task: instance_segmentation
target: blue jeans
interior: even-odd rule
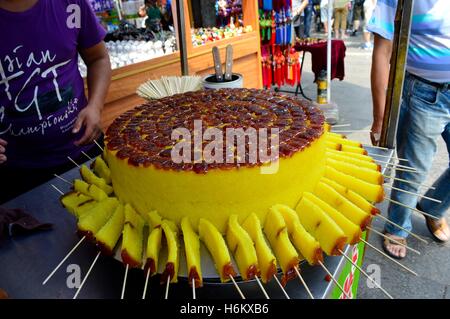
[[[311,4],[307,6],[304,11],[304,29],[303,34],[304,32],[304,37],[309,38],[310,36],[311,25],[312,21],[312,17],[313,9],[312,2],[309,3]]]
[[[295,26],[295,28],[296,36],[300,38],[309,38],[310,36],[311,25],[312,21],[312,17],[313,9],[312,3],[311,1],[309,5],[305,7],[303,16],[301,16],[301,23],[297,26]],[[303,24],[303,30],[301,27]]]
[[[436,152],[438,139],[441,135],[447,145],[447,149],[450,155],[450,89],[439,89],[412,76],[407,73],[404,84],[397,136],[397,147],[398,157],[405,158],[410,162],[405,165],[411,166],[422,173],[413,173],[401,171],[396,171],[396,177],[419,183],[424,182],[432,164],[433,158]],[[450,206],[450,166],[444,172],[433,185],[435,189],[429,189],[425,195],[440,200],[441,204],[422,198],[419,203],[420,209],[439,218],[443,217]],[[388,212],[390,220],[409,230],[412,229],[410,209],[391,203]],[[416,196],[393,190],[390,198],[411,207],[416,207],[418,200]],[[419,192],[419,186],[395,181],[393,186],[415,193]],[[407,238],[408,233],[390,224],[386,224],[385,229],[388,233]]]

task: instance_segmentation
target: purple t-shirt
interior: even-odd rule
[[[77,158],[86,147],[81,148],[73,145],[84,133],[73,134],[72,129],[78,114],[87,104],[83,80],[78,69],[78,50],[94,46],[103,40],[106,32],[99,23],[87,0],[39,0],[33,7],[24,12],[16,13],[0,9],[0,137],[8,142],[6,153],[8,160],[5,164],[11,167],[44,168],[57,166],[67,162],[67,156]]]

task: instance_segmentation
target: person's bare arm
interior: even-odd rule
[[[85,127],[85,132],[81,139],[76,142],[76,145],[81,145],[88,144],[100,136],[101,132],[100,121],[101,123],[101,114],[108,89],[110,84],[111,76],[111,68],[109,56],[104,42],[102,42],[90,48],[80,50],[80,54],[84,61],[87,67],[87,81],[89,97],[88,100],[88,105],[79,114],[73,129],[73,133],[78,133],[83,126]]]
[[[383,124],[383,120],[386,98],[386,93],[389,77],[390,62],[392,51],[392,42],[375,34],[374,39],[374,46],[372,58],[371,79],[371,87],[373,103],[373,122],[371,132],[371,140],[374,145],[378,144],[379,138]]]
[[[301,14],[307,6],[309,4],[309,0],[303,0],[299,8],[295,11],[293,15],[295,16]]]
[[[1,139],[0,140],[0,164],[4,164],[2,163],[6,162],[7,158],[5,154],[6,150],[7,142],[5,140]]]

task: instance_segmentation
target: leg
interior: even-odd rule
[[[348,10],[347,6],[343,8],[342,11],[341,16],[342,14],[341,21],[341,38],[344,39],[346,38],[347,22],[348,14]]]
[[[308,5],[305,9],[304,14],[304,34],[306,38],[308,38],[310,37],[310,33],[312,18],[312,7]]]
[[[326,6],[322,7],[321,6],[320,13],[320,17],[322,24],[323,22],[324,29],[324,33],[327,34],[328,32],[328,7]]]
[[[358,30],[360,26],[360,20],[354,20],[353,23],[353,31],[356,36],[356,33]]]
[[[373,46],[371,42],[371,33],[367,30],[367,26],[372,16],[373,12],[375,8],[370,2],[366,2],[364,6],[364,18],[363,35],[363,39],[365,43],[365,47],[371,49]]]
[[[426,195],[440,200],[443,202],[442,203],[438,203],[422,200],[421,200],[419,205],[424,211],[433,215],[439,218],[444,217],[446,212],[450,209],[450,167],[448,167],[442,174],[434,184],[435,189],[433,190],[431,189],[427,191]],[[450,156],[450,122],[447,124],[442,136],[447,146],[447,149]]]
[[[294,26],[295,34],[297,38],[301,38],[300,25],[296,25],[298,26]]]
[[[399,157],[406,158],[410,165],[422,173],[397,172],[396,177],[418,183],[422,183],[425,179],[430,168],[436,151],[436,141],[443,131],[445,127],[444,123],[445,118],[439,108],[445,109],[446,107],[440,99],[441,93],[435,88],[417,80],[407,76],[405,80],[405,84],[397,137],[397,151]],[[412,230],[411,219],[411,210],[397,205],[391,204],[389,208],[389,216],[390,220],[409,230]],[[397,191],[392,191],[391,198],[411,207],[415,207],[417,203],[417,196],[411,195]],[[390,224],[386,224],[385,228],[388,233],[402,237],[407,237],[407,233]],[[395,181],[394,186],[401,189],[417,193],[418,191],[418,186]]]
[[[341,22],[341,18],[340,9],[334,9],[334,15],[335,19],[334,23],[335,37],[337,39],[339,39],[339,29]]]

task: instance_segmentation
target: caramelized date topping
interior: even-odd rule
[[[197,270],[196,267],[192,267],[189,272],[188,281],[189,279],[189,285],[193,286],[192,285],[192,280],[194,280],[195,286],[195,288],[199,288],[202,287],[202,282],[199,275]]]
[[[209,170],[220,169],[224,170],[242,167],[260,165],[264,163],[258,155],[256,161],[250,162],[250,148],[246,144],[245,157],[244,163],[235,151],[232,157],[232,163],[226,161],[225,153],[226,147],[226,129],[231,128],[247,130],[248,128],[261,129],[267,129],[268,139],[265,143],[270,153],[270,148],[274,149],[270,136],[272,127],[279,129],[279,156],[287,158],[307,147],[323,134],[324,117],[321,111],[308,101],[286,96],[273,92],[250,89],[222,89],[220,90],[208,90],[179,94],[141,105],[132,110],[126,112],[117,118],[108,129],[105,137],[106,147],[111,151],[116,151],[116,155],[119,159],[128,160],[129,165],[139,167],[146,167],[153,166],[159,169],[182,171],[192,171],[198,174],[206,174]],[[209,128],[217,128],[222,130],[224,152],[221,162],[212,162],[200,157],[200,161],[194,161],[194,152],[203,153],[212,139],[204,138],[200,149],[194,150],[194,120],[202,120],[202,135]],[[172,149],[181,140],[172,140],[172,132],[179,128],[187,129],[191,135],[191,139],[186,141],[191,148],[191,158],[189,163],[175,163],[172,159]]]
[[[170,275],[170,280],[171,282],[175,275],[175,266],[172,262],[168,262],[166,265],[164,270],[162,274],[161,273],[160,284],[165,284],[169,278]]]
[[[229,279],[229,276],[235,277],[236,275],[236,273],[231,262],[225,265],[224,265],[222,270],[223,278],[228,279]]]

